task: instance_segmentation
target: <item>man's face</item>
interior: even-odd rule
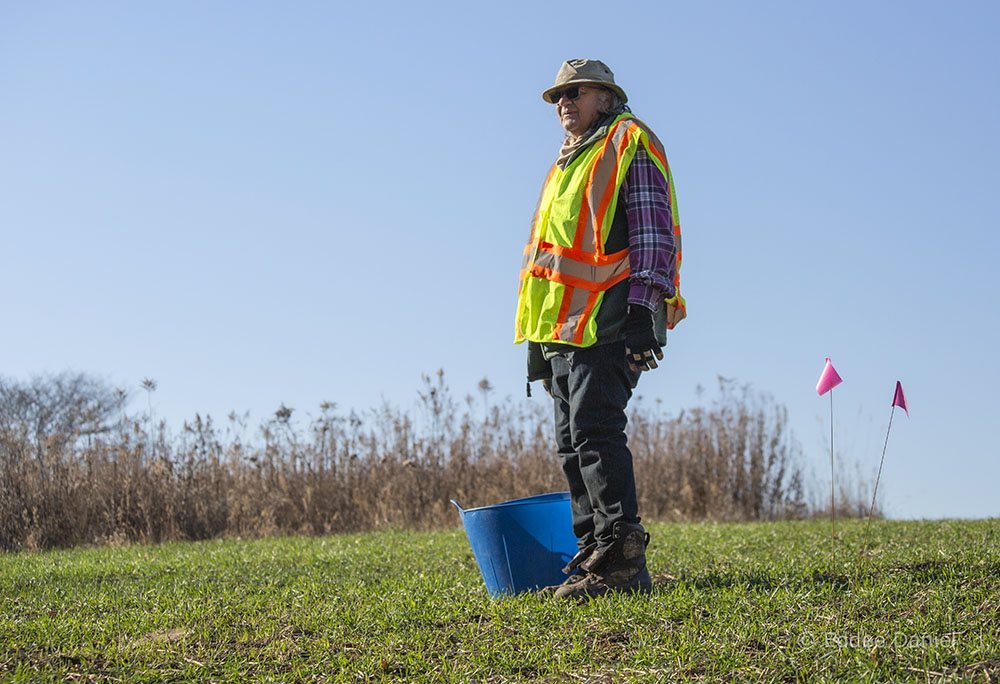
[[[590,127],[601,115],[602,89],[594,86],[585,85],[581,86],[568,86],[558,93],[552,95],[560,97],[556,102],[557,111],[561,124],[566,132],[572,136],[579,136],[586,132]]]

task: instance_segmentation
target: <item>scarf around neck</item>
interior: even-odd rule
[[[555,163],[560,170],[564,170],[579,154],[591,144],[606,137],[613,122],[623,112],[630,111],[627,106],[622,105],[620,111],[609,113],[598,119],[593,126],[572,143],[570,136],[566,137],[560,149]]]

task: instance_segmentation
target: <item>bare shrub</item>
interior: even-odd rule
[[[112,388],[98,379],[83,374],[64,373],[56,375],[36,376],[26,382],[18,382],[0,377],[0,438],[5,448],[4,455],[7,460],[32,456],[41,460],[47,450],[62,451],[82,439],[91,440],[95,436],[109,432],[127,398],[126,391]]]
[[[478,385],[479,398],[455,399],[440,372],[423,378],[415,417],[388,404],[367,411],[343,410],[326,401],[313,416],[283,405],[253,431],[244,416],[232,414],[221,425],[199,415],[172,436],[163,422],[116,417],[125,395],[84,376],[35,381],[35,397],[67,397],[62,418],[41,420],[39,409],[0,409],[0,549],[41,548],[79,544],[285,534],[323,534],[394,527],[425,529],[455,526],[459,521],[449,499],[470,507],[566,488],[554,448],[549,401],[491,400],[492,387],[485,378]],[[787,432],[785,409],[768,397],[720,378],[719,395],[707,405],[669,417],[637,400],[631,410],[629,430],[643,515],[648,518],[756,520],[807,515],[802,493],[801,451]],[[0,400],[23,408],[22,394],[8,391]]]

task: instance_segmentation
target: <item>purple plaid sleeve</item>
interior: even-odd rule
[[[673,296],[676,259],[669,191],[666,180],[649,157],[641,144],[625,176],[619,200],[625,199],[629,231],[630,290],[628,300],[629,304],[640,304],[655,312],[663,300]]]

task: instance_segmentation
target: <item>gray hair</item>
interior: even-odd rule
[[[616,115],[620,114],[627,109],[627,108],[617,93],[607,88],[601,88],[600,94],[601,104],[599,110],[601,114],[611,114]]]

